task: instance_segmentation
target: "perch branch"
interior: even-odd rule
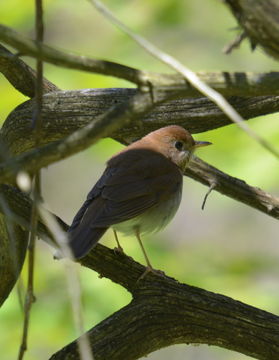
[[[131,303],[100,323],[88,332],[89,339],[95,355],[95,360],[118,359],[125,359],[130,360],[137,359],[163,347],[180,343],[194,343],[215,345],[232,350],[263,360],[276,359],[279,355],[279,317],[234,300],[228,297],[216,294],[194,287],[182,284],[169,277],[152,275],[147,277],[144,281],[137,283],[138,278],[145,268],[125,255],[116,255],[113,251],[99,244],[87,257],[82,260],[82,265],[95,270],[101,275],[109,278],[125,287],[133,296]],[[78,355],[76,340],[52,356],[50,360],[64,360]],[[127,334],[129,334],[129,341],[127,344]]]
[[[219,346],[245,354],[261,360],[275,359],[279,357],[279,318],[269,313],[224,296],[180,283],[173,279],[166,276],[149,275],[142,281],[137,284],[137,280],[144,270],[143,266],[124,254],[117,254],[112,250],[98,244],[88,255],[80,261],[82,265],[96,271],[102,276],[106,277],[126,288],[134,296],[131,303],[103,321],[88,332],[90,343],[94,353],[95,360],[137,359],[163,347],[179,343],[201,343]],[[10,186],[1,185],[5,187],[6,200],[12,212],[24,222],[30,214],[32,204],[29,198]],[[78,359],[78,342],[74,341],[52,356],[50,360],[64,360],[72,358]],[[45,237],[51,236],[41,221],[38,227],[40,234]],[[127,333],[129,333],[129,341],[127,345]],[[64,229],[68,226],[62,222]]]
[[[264,213],[277,219],[279,219],[279,197],[270,194],[256,187],[251,186],[242,180],[228,175],[203,161],[197,157],[195,155],[185,172],[186,175],[210,187],[224,195],[225,195],[256,209]]]

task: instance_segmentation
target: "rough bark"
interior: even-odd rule
[[[227,297],[180,283],[173,279],[161,274],[151,274],[143,280],[136,282],[146,268],[129,257],[98,244],[89,255],[81,260],[82,265],[99,273],[102,277],[106,277],[126,288],[132,295],[133,299],[129,304],[106,319],[87,332],[94,354],[94,360],[118,360],[122,359],[133,360],[148,354],[160,348],[179,343],[207,343],[243,353],[249,356],[264,360],[278,359],[279,353],[279,317]],[[30,200],[19,193],[15,193],[11,187],[4,186],[7,197],[7,203],[14,212],[19,212],[19,221],[23,226],[27,224],[32,205]],[[62,360],[79,359],[79,352],[76,340],[53,355],[50,360]],[[40,221],[39,232],[42,237],[51,237],[46,228]],[[67,225],[58,219],[62,226],[67,230]]]
[[[149,93],[142,97],[142,106],[146,106],[145,113],[141,118],[131,122],[110,134],[110,137],[127,144],[133,140],[142,136],[151,131],[169,124],[179,124],[193,133],[198,133],[210,130],[230,124],[231,122],[216,105],[206,98],[183,98],[183,89],[179,91],[160,91],[154,100],[150,99]],[[135,95],[140,94],[140,90],[132,89],[87,89],[89,90],[61,91],[44,95],[42,144],[61,139],[76,130],[83,127],[114,106],[124,104]],[[1,130],[1,137],[9,143],[15,153],[21,153],[33,147],[34,143],[34,135],[30,130],[34,100],[29,100],[16,108],[8,117]],[[230,103],[239,111],[244,118],[248,119],[261,115],[273,113],[279,111],[279,96],[267,96],[245,97],[234,96],[229,98]],[[26,137],[28,133],[28,137],[22,142],[22,136]],[[149,102],[148,108],[144,102]],[[177,99],[167,100],[174,97]]]
[[[263,360],[276,360],[279,356],[279,317],[247,305],[224,296],[180,283],[173,279],[165,276],[152,274],[142,281],[136,282],[145,268],[125,255],[116,255],[113,250],[107,249],[100,245],[83,260],[82,264],[97,271],[102,275],[111,279],[127,289],[133,294],[133,300],[129,304],[87,332],[92,346],[95,360],[120,359],[134,360],[146,355],[160,348],[173,344],[186,343],[205,343],[219,346],[232,350]],[[52,356],[50,360],[62,360],[79,359],[77,343],[73,342]]]
[[[277,59],[279,58],[279,4],[277,0],[225,0],[225,2],[229,7],[233,13],[239,24],[249,38],[251,43],[252,49],[258,45],[263,48],[266,53]]]

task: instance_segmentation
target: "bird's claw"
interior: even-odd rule
[[[165,276],[165,273],[163,271],[154,269],[150,266],[147,266],[145,270],[142,275],[138,278],[137,283],[138,283],[146,277],[149,273],[153,273],[154,275],[161,276]]]

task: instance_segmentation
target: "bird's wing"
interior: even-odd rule
[[[82,206],[77,213],[74,218],[71,225],[68,230],[68,232],[72,232],[79,225],[82,220],[85,213],[88,209],[90,205],[92,205],[93,201],[99,197],[107,181],[110,177],[112,177],[116,170],[115,168],[109,168],[107,167],[100,179],[97,182],[88,194],[86,199]]]
[[[99,187],[101,190],[99,195],[103,200],[101,209],[98,205],[98,210],[94,205],[94,200],[88,207],[85,215],[90,217],[92,226],[108,226],[128,220],[141,214],[165,198],[173,195],[181,184],[182,180],[182,176],[178,167],[159,153],[148,150],[137,149],[124,152],[111,160],[108,164],[108,167],[100,180]],[[92,191],[94,196],[96,193],[95,186]],[[96,209],[98,214],[95,214]]]

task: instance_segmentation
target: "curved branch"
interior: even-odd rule
[[[99,245],[81,262],[85,266],[98,271],[101,275],[109,278],[127,288],[134,295],[131,303],[100,323],[88,332],[95,360],[137,359],[163,347],[180,343],[199,343],[215,345],[242,353],[263,360],[277,359],[279,355],[279,317],[234,300],[228,297],[216,294],[194,287],[179,283],[174,279],[164,276],[150,274],[143,281],[137,282],[138,278],[145,268],[125,255],[116,255],[113,251]],[[63,360],[71,358],[79,358],[77,346],[75,341],[53,355],[50,360]],[[129,334],[129,340],[127,343],[127,334]]]
[[[31,68],[17,56],[13,54],[0,44],[0,71],[15,88],[23,94],[29,97],[33,98],[35,95],[35,85],[36,75],[35,71]],[[44,78],[43,81],[43,92],[46,93],[59,90],[53,83]]]
[[[40,168],[70,155],[88,146],[101,137],[109,135],[112,130],[116,139],[121,135],[123,142],[127,143],[134,139],[137,131],[141,135],[149,131],[148,126],[142,127],[138,117],[154,106],[150,94],[130,90],[130,96],[127,101],[127,90],[111,91],[110,100],[99,97],[99,104],[119,104],[112,107],[104,113],[98,116],[89,125],[88,109],[95,109],[92,104],[80,101],[91,99],[89,91],[82,91],[83,97],[79,96],[70,98],[71,109],[65,108],[65,102],[59,96],[61,92],[45,95],[43,119],[45,119],[42,138],[47,145],[40,148],[30,150],[15,157],[0,165],[0,177],[2,181],[12,181],[19,169],[23,169],[34,172]],[[277,218],[279,209],[278,200],[270,195],[249,186],[205,164],[201,170],[201,165],[194,163],[188,170],[191,176],[201,182],[210,186],[214,183],[217,190]],[[0,134],[3,143],[4,140],[12,153],[20,153],[35,146],[35,141],[31,129],[32,111],[33,101],[29,101],[16,109],[12,114],[18,114],[8,118],[3,127]],[[10,281],[1,281],[1,293],[7,297],[16,279],[17,272],[6,265],[6,277],[10,276]],[[14,258],[9,253],[9,239],[5,231],[0,242],[1,252],[5,257],[6,264],[12,263]],[[131,127],[122,128],[121,132],[117,132],[117,127],[130,122],[134,117],[137,122]],[[26,243],[22,241],[22,236],[17,236],[17,244],[24,254]],[[205,99],[196,99],[197,104],[204,103]],[[115,96],[119,92],[125,95],[120,99]],[[146,121],[149,126],[161,126],[157,124]],[[76,94],[71,92],[64,92],[66,101],[69,94]],[[260,103],[268,102],[269,98],[262,98]],[[177,103],[171,103],[168,108],[172,113],[172,106]],[[83,125],[84,127],[74,132],[72,131]],[[66,134],[70,134],[64,141],[63,138]],[[185,116],[180,119],[183,125]],[[213,106],[207,101],[208,107]],[[48,98],[50,101],[46,107]],[[244,98],[246,105],[248,100]],[[54,117],[50,115],[54,112]],[[87,125],[83,124],[86,120]]]

